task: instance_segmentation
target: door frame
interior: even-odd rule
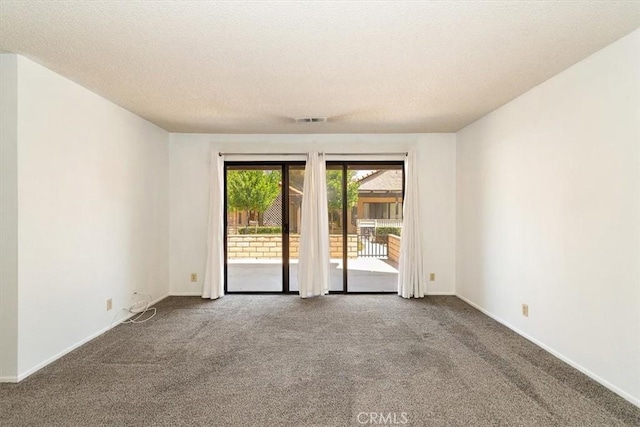
[[[395,294],[395,291],[348,291],[348,227],[346,223],[348,210],[347,203],[344,202],[347,200],[347,172],[351,166],[399,166],[402,171],[402,203],[404,207],[405,185],[405,170],[404,161],[400,160],[377,160],[373,161],[359,160],[345,160],[341,161],[326,161],[327,170],[331,166],[342,166],[342,216],[343,220],[342,235],[343,248],[342,249],[343,273],[343,291],[329,291],[330,294]]]
[[[289,225],[289,166],[305,166],[305,161],[225,161],[223,175],[223,208],[224,212],[223,219],[223,247],[224,267],[223,271],[224,289],[224,294],[288,294],[297,293],[297,291],[289,291]],[[276,170],[279,168],[281,173],[281,200],[282,204],[281,208],[282,216],[281,231],[282,245],[282,286],[280,291],[228,291],[228,250],[227,246],[228,230],[227,176],[229,167],[241,167],[243,166],[261,166],[270,167]]]
[[[225,294],[296,294],[299,292],[289,290],[290,269],[289,265],[290,247],[289,218],[289,166],[300,166],[305,167],[306,161],[224,161],[223,184],[224,188],[223,195],[223,249],[224,265],[223,274]],[[229,167],[235,166],[262,166],[280,168],[282,180],[281,190],[282,194],[282,231],[281,235],[282,241],[282,287],[280,291],[228,291],[228,252],[227,243],[228,233],[227,174]],[[405,188],[405,165],[403,160],[377,160],[373,161],[357,160],[350,160],[346,161],[327,161],[325,166],[342,166],[342,216],[343,220],[342,235],[343,246],[342,250],[343,262],[343,290],[329,291],[329,294],[394,294],[395,291],[368,291],[348,292],[348,227],[346,223],[348,210],[347,205],[347,171],[350,166],[400,166],[402,171],[402,202],[404,206]]]

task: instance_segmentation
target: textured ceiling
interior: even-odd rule
[[[313,133],[454,132],[640,26],[640,3],[636,1],[573,1],[553,2],[531,1],[348,2],[52,1],[0,1],[0,50],[25,55],[169,131],[227,133]],[[293,117],[328,116],[327,124],[293,124]]]

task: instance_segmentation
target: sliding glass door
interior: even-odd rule
[[[225,237],[225,291],[229,293],[256,292],[282,292],[297,291],[297,264],[301,217],[302,195],[304,180],[304,163],[294,162],[226,162],[225,167],[225,206],[226,210]]]
[[[397,292],[398,268],[400,244],[402,228],[403,186],[403,164],[378,163],[376,164],[346,164],[346,170],[348,181],[348,193],[349,207],[348,211],[347,284],[348,292]]]
[[[229,165],[225,168],[226,208],[226,292],[282,292],[283,276],[283,223],[282,219],[283,205],[283,193],[281,184],[283,173],[281,166],[250,164],[244,165]]]
[[[397,284],[400,240],[402,227],[402,211],[404,174],[402,162],[332,162],[327,165],[327,184],[332,272],[331,291],[374,293],[382,292],[397,292]]]
[[[229,293],[254,292],[297,292],[299,288],[297,272],[304,185],[304,163],[298,162],[226,162],[225,167],[225,192],[226,224],[225,243],[225,291]],[[330,292],[397,292],[397,272],[402,225],[402,211],[404,174],[402,162],[328,162],[326,183],[328,206],[330,273]]]

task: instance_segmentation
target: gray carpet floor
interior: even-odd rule
[[[116,425],[121,426],[349,426],[385,424],[443,426],[640,426],[640,408],[636,407],[455,297],[432,297],[422,300],[405,300],[393,295],[335,295],[305,300],[289,295],[230,295],[214,302],[194,297],[171,297],[159,303],[157,317],[141,325],[120,325],[17,384],[0,384],[0,424],[4,426],[41,425],[68,426]]]

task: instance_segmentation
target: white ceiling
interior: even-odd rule
[[[544,1],[334,2],[298,2],[50,1],[1,1],[0,6],[0,50],[25,55],[169,131],[225,133],[317,133],[454,132],[640,26],[640,1]],[[296,124],[293,117],[328,116],[326,124]]]

